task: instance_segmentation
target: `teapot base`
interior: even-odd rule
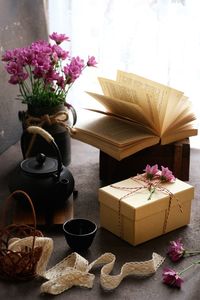
[[[51,209],[47,209],[39,207],[34,206],[36,214],[37,226],[44,226],[48,228],[53,226],[62,225],[64,221],[74,217],[73,196],[74,195],[71,195],[62,206],[55,207]],[[17,203],[14,209],[13,214],[13,222],[17,224],[26,224],[33,225],[32,213],[31,212],[30,207],[26,206],[24,201],[17,201]],[[18,199],[16,200],[20,200],[22,199]]]

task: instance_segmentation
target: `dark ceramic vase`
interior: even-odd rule
[[[22,154],[24,159],[28,157],[35,156],[41,152],[50,157],[55,157],[51,147],[49,145],[42,137],[38,135],[34,137],[27,132],[26,129],[30,125],[40,126],[52,135],[60,151],[63,165],[68,166],[71,161],[71,138],[69,132],[67,128],[61,124],[54,123],[49,125],[48,121],[42,121],[45,115],[51,117],[60,112],[63,111],[67,112],[70,118],[64,123],[70,125],[68,126],[73,126],[76,122],[76,112],[74,108],[70,104],[66,103],[65,105],[63,104],[53,107],[41,107],[28,105],[27,111],[19,112],[19,118],[22,123],[22,127],[21,146]],[[30,123],[30,118],[31,120],[31,125]]]

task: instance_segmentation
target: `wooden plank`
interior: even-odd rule
[[[188,181],[189,179],[190,160],[190,146],[189,139],[185,139],[182,141],[178,142],[174,144],[175,148],[174,161],[174,166],[173,168],[175,176],[180,179],[184,181]]]

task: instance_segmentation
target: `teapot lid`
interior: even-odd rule
[[[37,175],[45,175],[51,174],[57,171],[58,165],[58,160],[51,157],[46,157],[43,153],[39,153],[36,157],[31,157],[26,159],[22,161],[20,165],[22,170],[27,173]]]

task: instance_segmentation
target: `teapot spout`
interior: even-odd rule
[[[64,196],[66,200],[70,197],[73,192],[74,188],[74,179],[72,175],[70,174],[71,175],[66,178],[66,177],[63,178],[62,176],[56,185],[55,190],[57,195],[59,195],[59,197],[63,199]]]

